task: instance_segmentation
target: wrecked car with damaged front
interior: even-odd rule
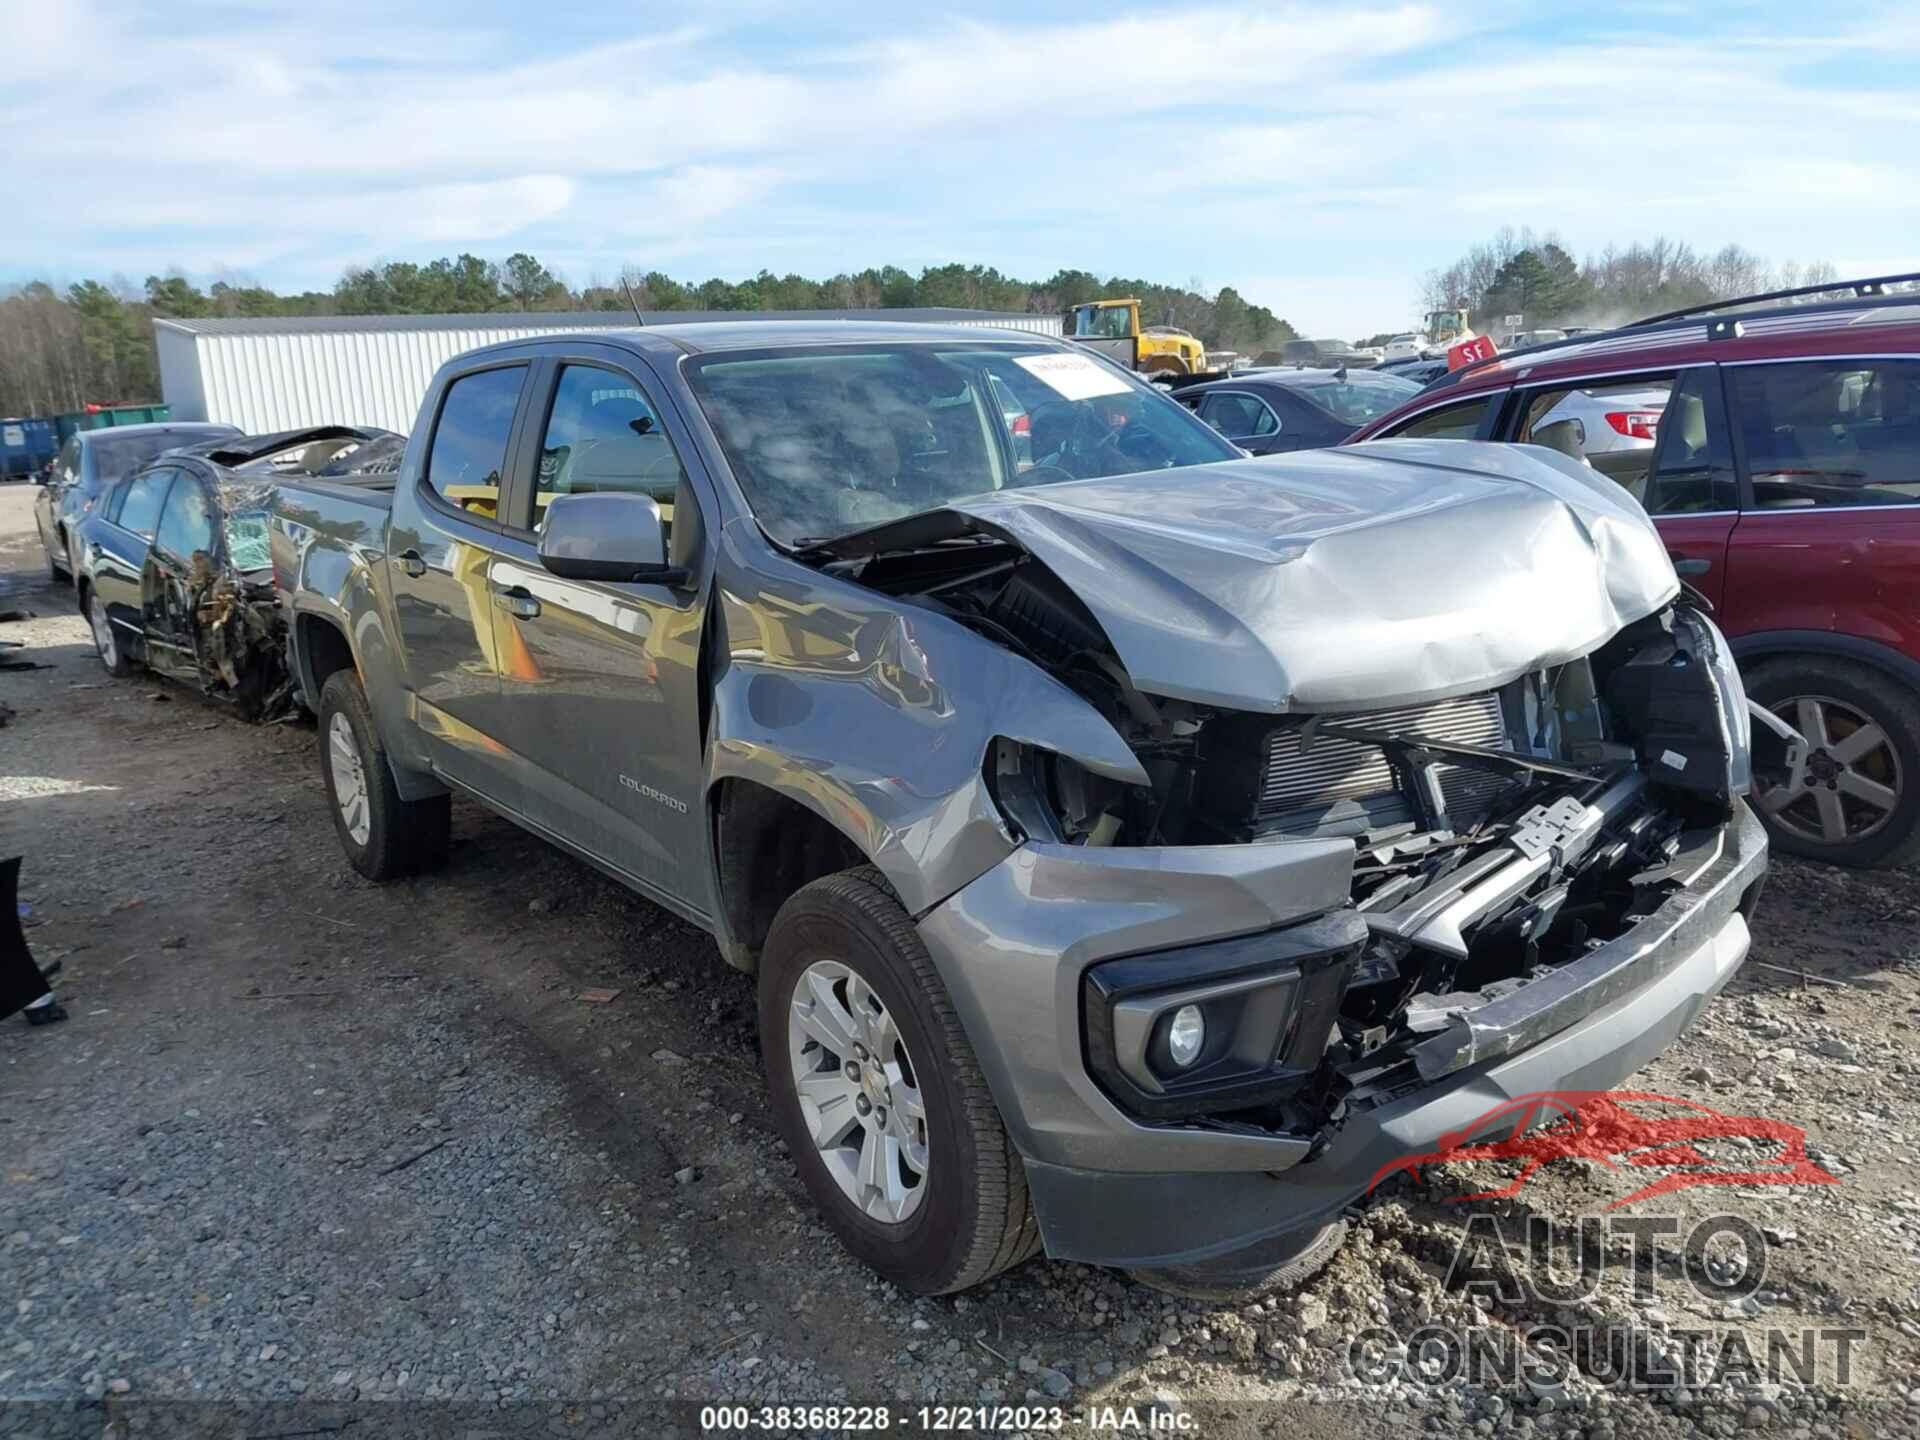
[[[1384,1167],[1525,1092],[1613,1086],[1670,1043],[1742,962],[1767,856],[1745,796],[1755,767],[1784,767],[1798,738],[1752,709],[1706,608],[1683,590],[1643,510],[1620,488],[1544,449],[1404,441],[1250,460],[1164,396],[1100,359],[1047,341],[939,326],[691,325],[506,343],[448,362],[390,481],[285,483],[274,502],[273,569],[289,610],[296,681],[321,716],[321,763],[348,858],[373,880],[426,868],[445,853],[448,795],[472,795],[710,931],[727,961],[756,974],[769,1100],[810,1192],[850,1251],[915,1292],[959,1290],[1033,1254],[1123,1266],[1171,1290],[1213,1295],[1307,1275],[1340,1244],[1342,1212]]]
[[[103,666],[115,677],[132,676],[141,665],[227,702],[247,719],[269,720],[290,710],[294,696],[285,661],[285,626],[267,555],[267,504],[277,477],[335,466],[389,432],[328,426],[253,436],[232,433],[167,450],[106,490],[77,525],[73,550],[76,597]]]

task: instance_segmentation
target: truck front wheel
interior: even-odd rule
[[[914,925],[876,869],[864,868],[823,877],[790,896],[776,917],[761,959],[758,1014],[764,1065],[776,1120],[812,1198],[846,1248],[894,1284],[914,1293],[937,1294],[967,1289],[1032,1255],[1041,1244],[1020,1158],[1009,1141],[970,1044]]]
[[[358,675],[352,669],[342,669],[329,676],[322,689],[318,719],[320,762],[337,834],[352,866],[370,881],[385,881],[433,868],[446,858],[450,826],[450,799],[446,794],[413,801],[401,799]]]

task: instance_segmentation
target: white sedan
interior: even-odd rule
[[[1384,358],[1389,361],[1400,359],[1418,359],[1424,356],[1429,345],[1427,337],[1420,334],[1409,333],[1395,336],[1390,339],[1384,348]]]

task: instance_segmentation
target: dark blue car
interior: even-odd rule
[[[1256,369],[1234,377],[1186,387],[1177,392],[1177,398],[1228,439],[1255,455],[1339,445],[1367,422],[1397,407],[1421,389],[1410,381],[1372,370],[1316,369]]]

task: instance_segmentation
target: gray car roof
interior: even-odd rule
[[[657,352],[671,347],[689,355],[734,350],[779,349],[838,344],[950,344],[1019,343],[1056,347],[1062,343],[1058,338],[1032,332],[971,325],[834,321],[761,321],[757,320],[616,328],[518,338],[468,353],[459,358],[532,346],[546,348],[569,343],[624,344]]]
[[[202,335],[288,334],[423,330],[552,329],[581,330],[635,328],[630,310],[523,312],[516,311],[443,314],[243,317],[157,317],[156,326]],[[880,312],[901,321],[936,324],[945,321],[1033,321],[1033,314],[950,307],[890,307],[885,310],[725,311],[642,311],[647,328],[667,329],[708,322],[806,324],[862,321]]]

